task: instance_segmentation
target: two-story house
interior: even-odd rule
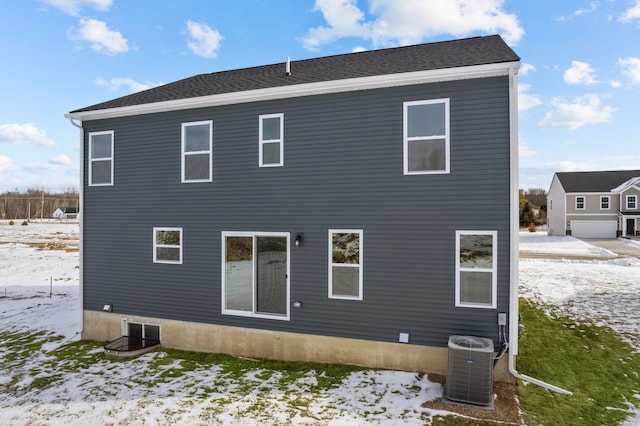
[[[640,235],[639,223],[640,215],[640,170],[620,170],[616,171],[564,172],[555,173],[550,186],[547,199],[548,231],[550,235],[570,235],[580,238],[615,238],[619,236],[631,236]]]
[[[67,117],[81,129],[82,163],[81,280],[84,339],[110,340],[131,333],[161,340],[163,346],[254,357],[346,363],[418,371],[446,373],[448,337],[455,334],[490,338],[500,348],[511,335],[511,354],[517,351],[517,229],[518,225],[517,144],[517,75],[520,59],[497,35],[301,60],[200,75],[70,112]],[[509,380],[505,357],[499,362],[496,379]],[[112,205],[126,206],[128,215],[113,215]]]

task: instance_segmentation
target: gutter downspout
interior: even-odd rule
[[[84,319],[83,274],[83,245],[84,201],[83,191],[84,179],[84,131],[82,125],[82,121],[79,121],[79,124],[75,122],[73,117],[66,113],[64,117],[68,118],[72,125],[80,130],[80,141],[79,145],[80,153],[79,188],[79,207],[78,211],[79,223],[79,288],[80,310],[80,323],[81,327],[79,332],[81,339],[84,329]]]
[[[518,353],[519,309],[518,301],[519,297],[518,289],[519,279],[518,263],[519,259],[519,190],[518,175],[519,171],[518,162],[518,130],[517,77],[516,68],[511,67],[509,71],[509,93],[510,113],[511,177],[510,175],[511,184],[510,188],[511,194],[511,253],[510,301],[509,336],[510,346],[508,356],[508,370],[514,377],[564,395],[572,395],[572,392],[520,373],[515,369],[515,357]]]

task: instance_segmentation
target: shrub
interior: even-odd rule
[[[14,225],[15,224],[13,220],[10,220],[8,224],[10,225]]]
[[[28,225],[28,221],[26,220],[24,220],[21,225],[23,226],[27,226]]]

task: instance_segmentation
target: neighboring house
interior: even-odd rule
[[[54,211],[52,217],[58,219],[76,219],[78,216],[78,210],[77,208],[67,207],[59,207]]]
[[[317,58],[200,75],[68,113],[67,117],[81,129],[83,153],[81,282],[83,306],[83,339],[109,340],[132,333],[162,340],[163,346],[255,357],[346,363],[446,374],[448,337],[455,334],[492,338],[499,349],[508,335],[502,323],[508,317],[513,355],[517,344],[517,240],[518,218],[517,149],[517,76],[520,60],[498,35]],[[504,357],[498,365],[495,378],[510,381]],[[113,206],[127,206],[128,215],[113,214]]]
[[[640,235],[640,206],[640,170],[621,170],[617,171],[569,172],[555,172],[547,197],[548,231],[550,235],[570,235],[580,238],[615,238],[619,236],[631,236]]]

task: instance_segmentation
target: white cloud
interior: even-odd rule
[[[40,0],[45,3],[73,16],[77,16],[81,8],[88,7],[100,11],[107,11],[113,4],[113,0]]]
[[[577,98],[571,103],[567,103],[557,97],[553,101],[554,110],[548,113],[545,118],[538,123],[538,127],[565,128],[574,130],[584,126],[607,122],[611,121],[614,108],[602,105],[600,99],[597,95],[589,94],[582,97]]]
[[[420,0],[369,0],[369,12],[371,19],[367,21],[365,14],[358,6],[356,0],[316,0],[314,10],[322,13],[327,25],[310,29],[302,41],[305,48],[312,50],[341,38],[356,37],[369,40],[377,47],[385,47],[395,45],[406,45],[420,42],[426,37],[444,34],[450,34],[458,37],[471,35],[477,32],[488,33],[501,33],[508,43],[516,44],[525,34],[515,14],[508,14],[502,8],[504,0],[434,0],[427,2]]]
[[[543,102],[542,101],[539,96],[533,94],[527,93],[530,89],[530,85],[526,84],[518,84],[518,110],[522,112],[539,105]]]
[[[224,38],[217,30],[211,29],[206,23],[198,23],[191,21],[187,21],[187,29],[190,39],[187,43],[188,48],[196,55],[206,58],[215,58],[220,47],[221,43]]]
[[[630,22],[637,19],[640,20],[640,0],[636,0],[635,5],[624,13],[619,19],[619,21],[626,22]]]
[[[617,61],[618,66],[622,67],[624,74],[629,77],[634,84],[640,84],[640,58],[634,57],[630,57],[628,58],[624,58]]]
[[[523,76],[527,75],[531,72],[535,72],[537,70],[535,66],[531,64],[527,63],[522,63],[519,70],[519,74]]]
[[[595,72],[588,63],[583,62],[579,61],[573,61],[571,67],[565,70],[563,75],[564,81],[568,84],[575,85],[579,84],[592,85],[597,84],[598,82],[595,77]]]
[[[12,163],[12,161],[8,157],[1,155],[0,156],[0,173],[2,173],[11,172],[15,170],[15,168]]]
[[[63,154],[58,154],[50,159],[51,164],[56,164],[60,165],[67,166],[71,164],[71,160],[70,159],[67,155]]]
[[[128,40],[122,36],[120,32],[110,29],[105,22],[93,19],[80,19],[80,29],[75,33],[71,33],[69,37],[72,39],[87,42],[90,44],[91,49],[101,53],[111,54],[124,53],[129,50]]]
[[[99,86],[107,87],[111,90],[120,90],[121,87],[126,87],[129,91],[129,92],[133,93],[149,89],[160,85],[164,83],[156,83],[147,81],[145,82],[139,82],[133,79],[134,78],[113,78],[108,80],[103,78],[97,78],[93,81]]]
[[[528,168],[535,169],[546,169],[559,172],[586,171],[595,170],[593,164],[588,162],[562,161],[558,161],[556,162],[549,162],[531,165],[527,166]]]
[[[623,84],[618,80],[611,80],[609,83],[611,87],[615,89],[620,88],[621,88]]]
[[[25,165],[25,169],[36,170],[46,170],[56,172],[66,172],[71,171],[77,168],[72,162],[68,156],[64,154],[59,154],[49,159],[47,163],[29,163]]]
[[[519,146],[519,156],[520,158],[531,157],[536,156],[538,153],[525,142],[524,141],[520,141]]]
[[[621,163],[629,163],[625,166],[621,166],[618,168],[631,169],[637,169],[637,165],[640,161],[640,156],[636,155],[630,155],[626,156],[619,156],[605,157],[601,159],[606,162]]]
[[[17,123],[11,123],[0,126],[0,141],[5,141],[14,144],[24,144],[31,143],[46,147],[51,147],[56,144],[51,139],[47,137],[46,132],[38,128],[32,123],[19,124]]]
[[[598,9],[600,3],[596,2],[591,2],[589,8],[581,8],[575,11],[574,14],[575,16],[579,16],[594,12]]]

